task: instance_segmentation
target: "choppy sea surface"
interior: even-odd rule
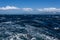
[[[0,15],[0,40],[60,40],[60,15]]]

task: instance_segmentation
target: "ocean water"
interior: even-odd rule
[[[60,40],[60,15],[0,15],[0,40]]]

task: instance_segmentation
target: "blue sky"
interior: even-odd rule
[[[28,14],[30,10],[30,12],[34,11],[33,12],[35,11],[36,12],[40,11],[41,13],[41,11],[44,12],[42,11],[46,12],[44,11],[49,12],[60,12],[60,0],[0,0],[0,13],[4,12],[8,13],[12,12],[13,14],[14,12],[17,13],[23,13],[28,11]],[[12,11],[12,9],[13,9],[13,10]],[[18,9],[18,10],[17,11],[17,9]],[[21,12],[21,10],[22,10],[22,11]],[[16,11],[17,12],[15,12],[15,11]],[[38,11],[37,11],[37,10],[38,10]]]
[[[36,8],[40,8],[51,7],[60,7],[60,0],[0,0],[0,8],[2,6],[6,6],[7,5],[21,7],[19,8],[26,7]]]

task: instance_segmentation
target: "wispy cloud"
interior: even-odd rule
[[[23,11],[33,11],[33,9],[31,8],[22,8]]]
[[[16,9],[20,9],[20,8],[13,6],[8,6],[4,7],[0,7],[0,10],[11,10],[15,9],[16,11]]]

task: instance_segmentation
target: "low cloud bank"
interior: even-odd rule
[[[44,8],[40,9],[37,9],[38,11],[43,12],[60,12],[60,8]]]
[[[8,6],[4,7],[0,7],[0,10],[12,10],[15,9],[13,10],[19,9],[20,9],[20,8],[13,6]]]
[[[20,8],[13,6],[7,6],[3,7],[0,7],[0,11],[3,10],[19,10],[21,12],[25,11],[26,12],[60,12],[60,8],[53,8],[55,7],[51,8],[34,8],[36,9],[30,8]]]

